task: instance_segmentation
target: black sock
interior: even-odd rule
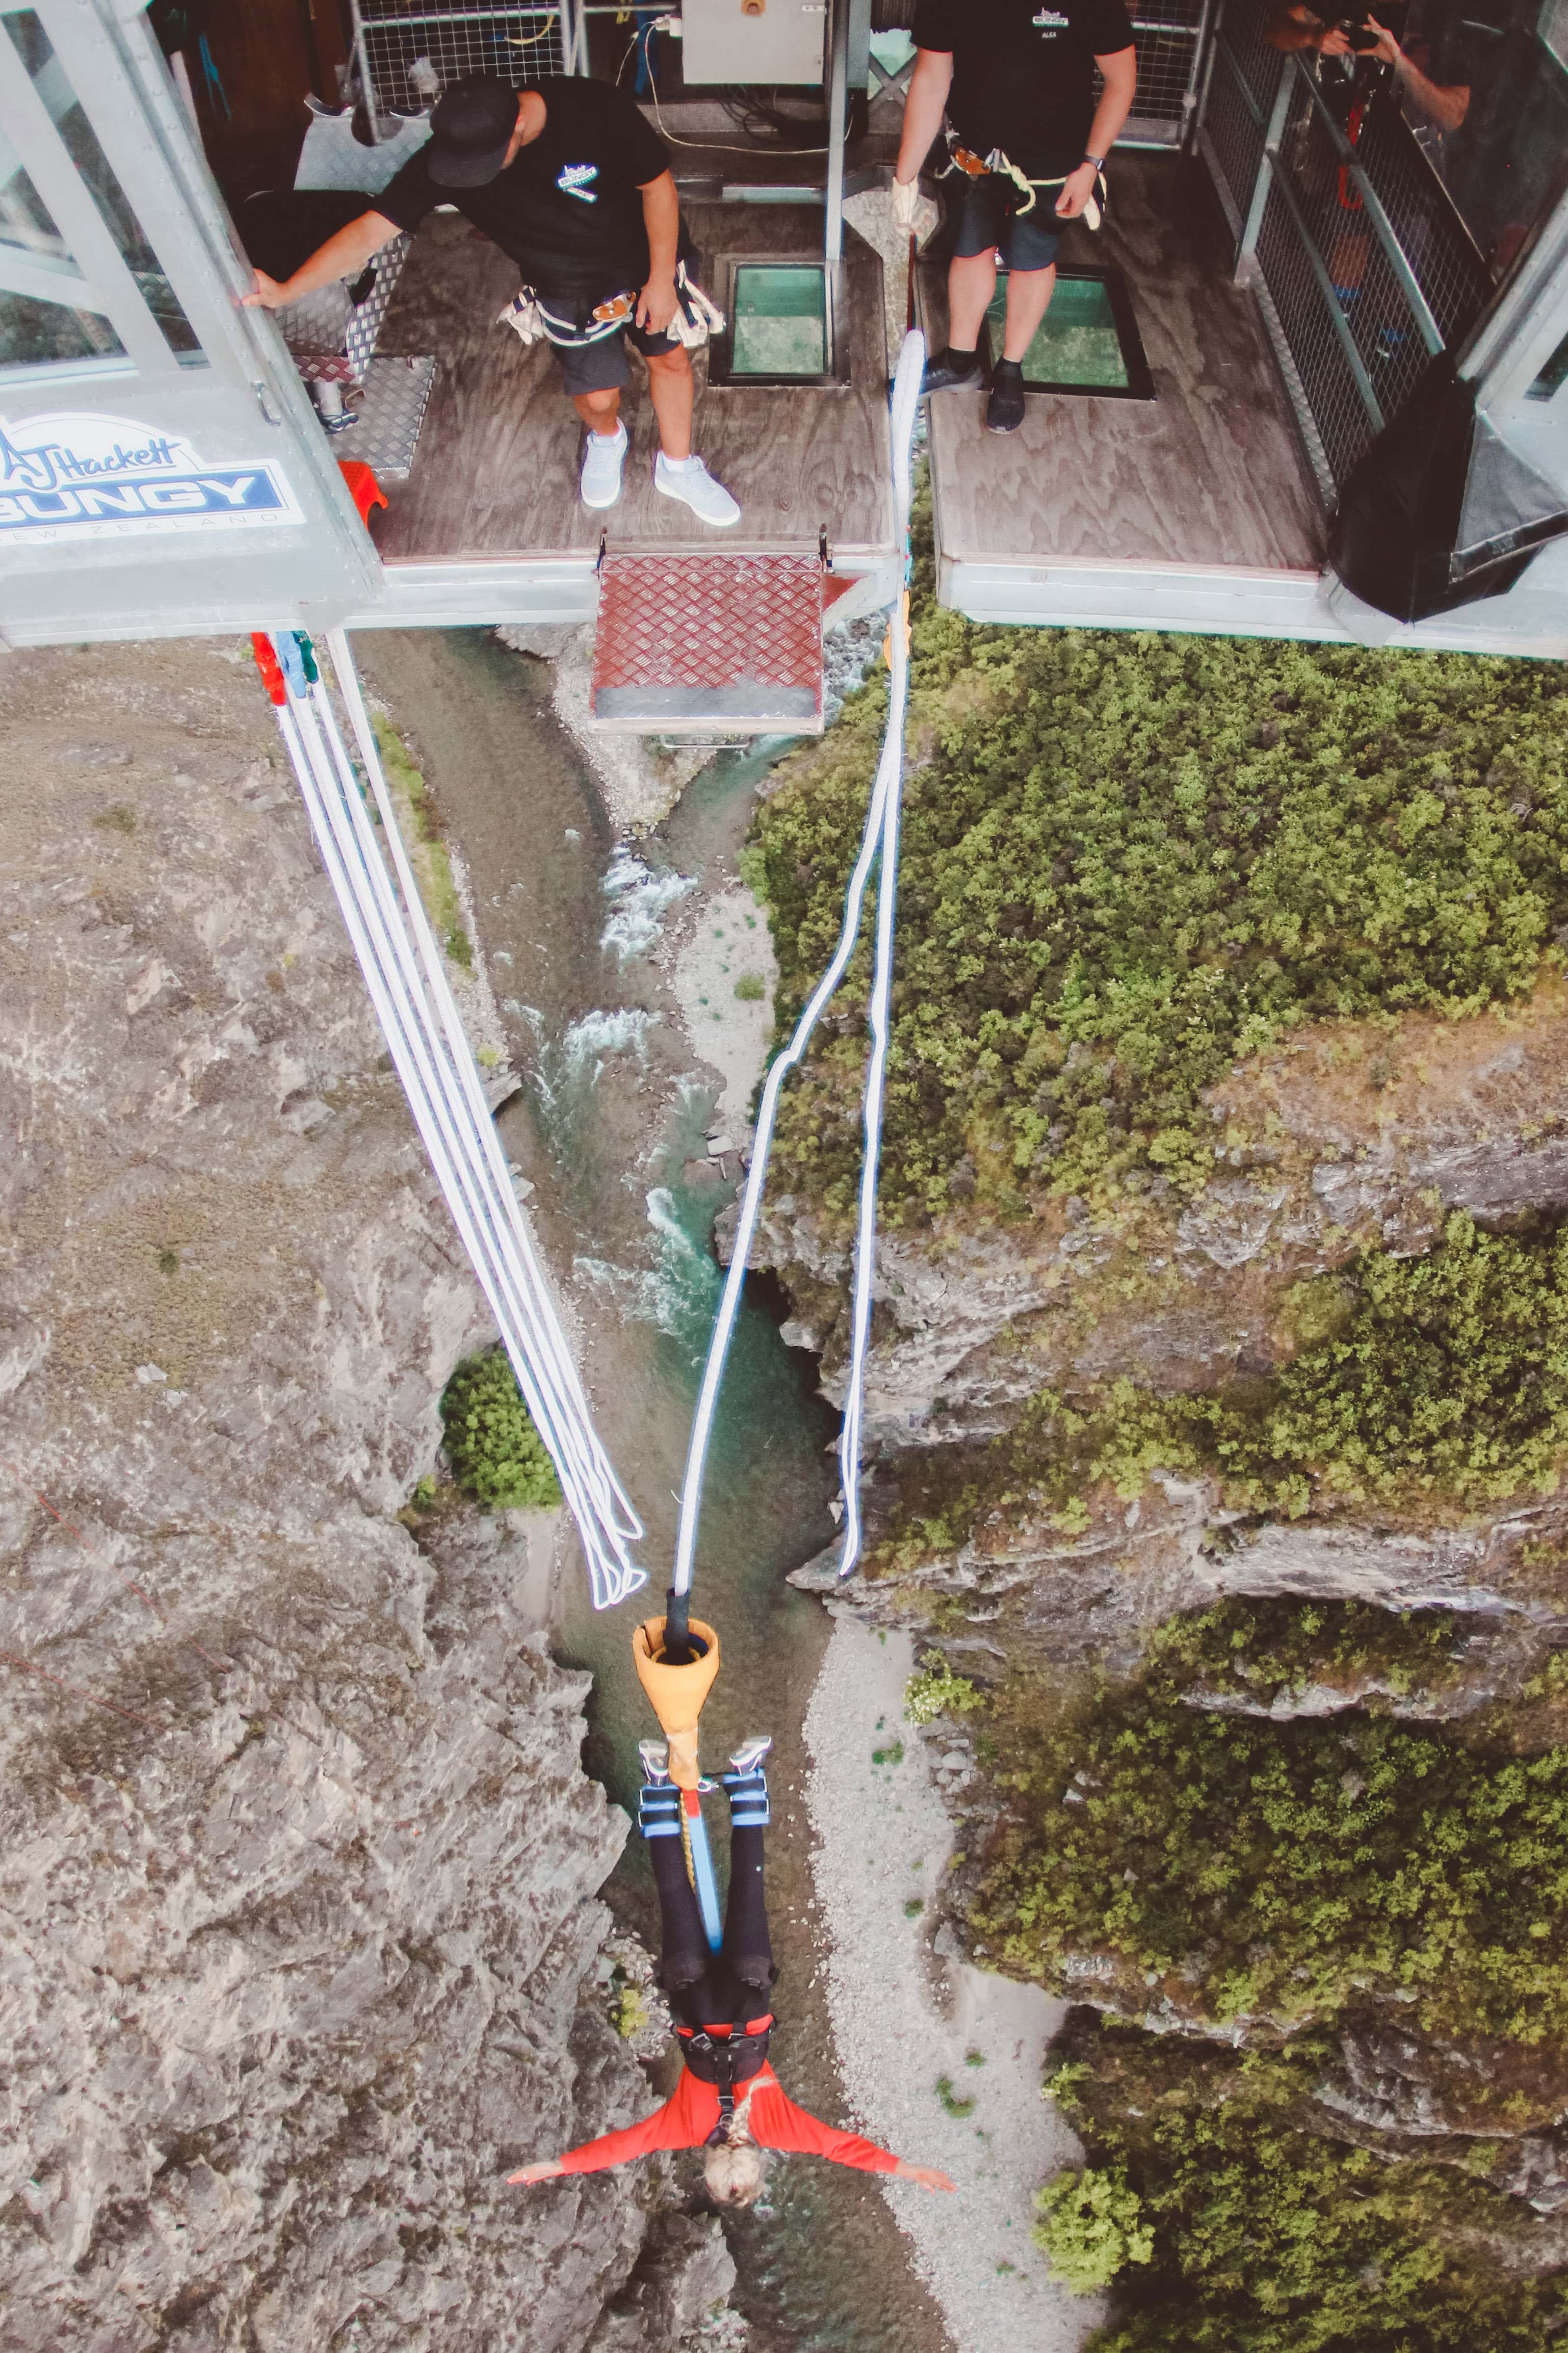
[[[996,362],[994,373],[997,375],[1007,373],[1021,376],[1023,363],[1004,358]]]
[[[950,344],[946,353],[947,363],[961,368],[966,368],[976,362],[978,355],[977,347],[963,349]]]

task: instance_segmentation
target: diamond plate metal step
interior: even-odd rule
[[[412,471],[416,451],[436,372],[436,358],[426,357],[378,356],[371,358],[362,368],[363,396],[358,403],[358,423],[333,437],[333,454],[340,459],[357,459],[371,465],[382,483],[406,480]]]
[[[591,723],[605,731],[700,733],[750,732],[821,733],[823,723],[822,571],[816,554],[606,554],[601,566],[599,608],[590,711]]]

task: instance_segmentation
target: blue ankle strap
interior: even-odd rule
[[[731,1806],[731,1827],[769,1827],[771,1820],[766,1778],[762,1770],[755,1769],[745,1774],[728,1772],[721,1778]]]
[[[681,1833],[681,1807],[679,1791],[670,1786],[645,1785],[639,1795],[638,1825],[644,1839],[670,1836],[679,1837]]]

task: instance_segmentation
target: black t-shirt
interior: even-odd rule
[[[1132,28],[1122,0],[917,0],[912,36],[916,47],[952,54],[953,74],[947,106],[948,118],[963,144],[983,157],[997,147],[1032,178],[1069,172],[1081,162],[1093,115],[1093,60],[1133,47]]]
[[[605,82],[579,78],[546,78],[531,85],[546,104],[544,128],[491,183],[474,188],[444,189],[431,179],[425,151],[420,151],[373,200],[373,209],[412,233],[437,204],[451,203],[518,263],[524,279],[547,299],[596,301],[645,284],[650,265],[640,190],[669,169],[669,153],[628,95]]]

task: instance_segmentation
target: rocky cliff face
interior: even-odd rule
[[[1355,1723],[1372,1710],[1506,1739],[1508,1714],[1568,1637],[1568,1505],[1557,1493],[1472,1511],[1389,1509],[1321,1492],[1304,1516],[1229,1508],[1215,1478],[1153,1469],[1134,1500],[1103,1483],[1081,1493],[1079,1527],[1013,1494],[993,1509],[963,1493],[983,1441],[1008,1430],[1041,1388],[1078,1397],[1122,1376],[1156,1393],[1210,1391],[1278,1368],[1293,1345],[1285,1303],[1292,1287],[1376,1245],[1401,1257],[1428,1250],[1453,1208],[1497,1231],[1568,1210],[1568,1002],[1552,976],[1521,1012],[1463,1021],[1405,1021],[1394,1039],[1349,1022],[1297,1034],[1288,1050],[1236,1068],[1207,1099],[1221,1151],[1215,1179],[1185,1205],[1149,1180],[1113,1208],[1040,1196],[1029,1219],[1001,1225],[966,1205],[923,1230],[896,1230],[881,1239],[868,1415],[876,1450],[866,1496],[871,1543],[916,1524],[927,1539],[838,1588],[834,1551],[796,1574],[797,1584],[843,1596],[874,1620],[927,1626],[950,1668],[1050,1717],[1055,1694],[1084,1691],[1088,1675],[1132,1676],[1157,1626],[1230,1596],[1369,1604],[1384,1612],[1453,1612],[1456,1634],[1433,1687],[1365,1670],[1290,1683],[1262,1698],[1196,1686],[1181,1696],[1194,1709]],[[1336,2022],[1300,2122],[1394,2159],[1436,2160],[1501,2189],[1489,2259],[1523,2274],[1568,2261],[1568,2081],[1554,2050],[1422,2032],[1402,1998],[1366,2002]],[[1262,2013],[1219,2017],[1198,1960],[1188,1985],[1136,1966],[1125,1949],[1088,1940],[1060,1960],[1052,1986],[1157,2038],[1268,2050],[1289,2045],[1299,2026]],[[848,1240],[810,1203],[784,1198],[765,1216],[753,1255],[780,1272],[793,1297],[796,1339],[825,1348],[827,1387],[840,1394],[846,1349]],[[969,1861],[946,1891],[960,1918],[978,1901],[1010,1816],[1007,1788],[975,1772],[968,1733],[959,1732],[947,1785]],[[938,1520],[944,1495],[955,1496],[950,1538]]]
[[[578,1767],[584,1683],[546,1655],[515,1531],[458,1522],[426,1553],[392,1516],[436,1453],[439,1388],[484,1326],[479,1301],[391,1076],[246,649],[207,643],[0,657],[5,733],[0,818],[6,876],[0,1323],[0,1638],[6,2150],[0,2263],[8,2343],[40,2353],[509,2345],[653,2353],[704,2332],[733,2274],[714,2226],[670,2212],[664,2189],[609,2177],[521,2194],[501,2186],[506,2168],[635,2114],[645,2079],[608,2018],[599,1888],[626,1828]]]
[[[1209,1103],[1224,1144],[1222,1172],[1188,1205],[1172,1199],[1159,1179],[1098,1223],[1081,1200],[1041,1198],[1030,1220],[1004,1226],[963,1210],[924,1230],[881,1237],[866,1418],[877,1462],[870,1513],[919,1451],[953,1450],[1010,1428],[1026,1399],[1046,1386],[1067,1393],[1125,1375],[1158,1392],[1205,1390],[1271,1369],[1288,1350],[1278,1313],[1288,1288],[1377,1243],[1401,1255],[1428,1249],[1450,1208],[1466,1208],[1490,1228],[1568,1208],[1568,1030],[1563,985],[1550,979],[1521,1011],[1460,1022],[1407,1019],[1395,1044],[1352,1022],[1301,1033],[1289,1051],[1237,1066]],[[1148,1627],[1223,1593],[1371,1600],[1391,1609],[1453,1607],[1508,1623],[1521,1659],[1564,1631],[1562,1586],[1539,1566],[1568,1535],[1568,1506],[1552,1497],[1434,1529],[1363,1509],[1289,1521],[1225,1510],[1213,1482],[1161,1473],[1138,1503],[1093,1498],[1091,1526],[1072,1536],[1016,1511],[976,1526],[952,1553],[914,1568],[901,1585],[949,1599],[981,1630],[1007,1596],[1033,1646],[1063,1662],[1131,1666]],[[792,1293],[796,1342],[823,1348],[828,1393],[842,1395],[848,1242],[810,1206],[784,1197],[760,1221],[752,1262],[773,1266]],[[875,1586],[860,1588],[868,1607],[888,1605]]]
[[[1215,1178],[1184,1206],[1158,1177],[1130,1193],[1117,1219],[1095,1221],[1084,1201],[1038,1195],[1029,1219],[1000,1225],[981,1213],[947,1212],[930,1229],[880,1235],[866,1413],[869,1448],[882,1453],[994,1434],[1038,1387],[1131,1376],[1161,1390],[1209,1388],[1233,1374],[1267,1371],[1278,1355],[1270,1312],[1286,1284],[1336,1266],[1375,1242],[1402,1254],[1427,1249],[1450,1208],[1466,1208],[1489,1226],[1568,1205],[1568,989],[1553,976],[1523,1006],[1464,1022],[1408,1016],[1394,1036],[1349,1021],[1300,1031],[1286,1049],[1241,1064],[1207,1098],[1220,1155]],[[751,1261],[778,1271],[795,1302],[795,1341],[823,1350],[828,1393],[840,1398],[847,1331],[843,1320],[850,1236],[825,1224],[815,1206],[785,1196],[763,1212]]]

